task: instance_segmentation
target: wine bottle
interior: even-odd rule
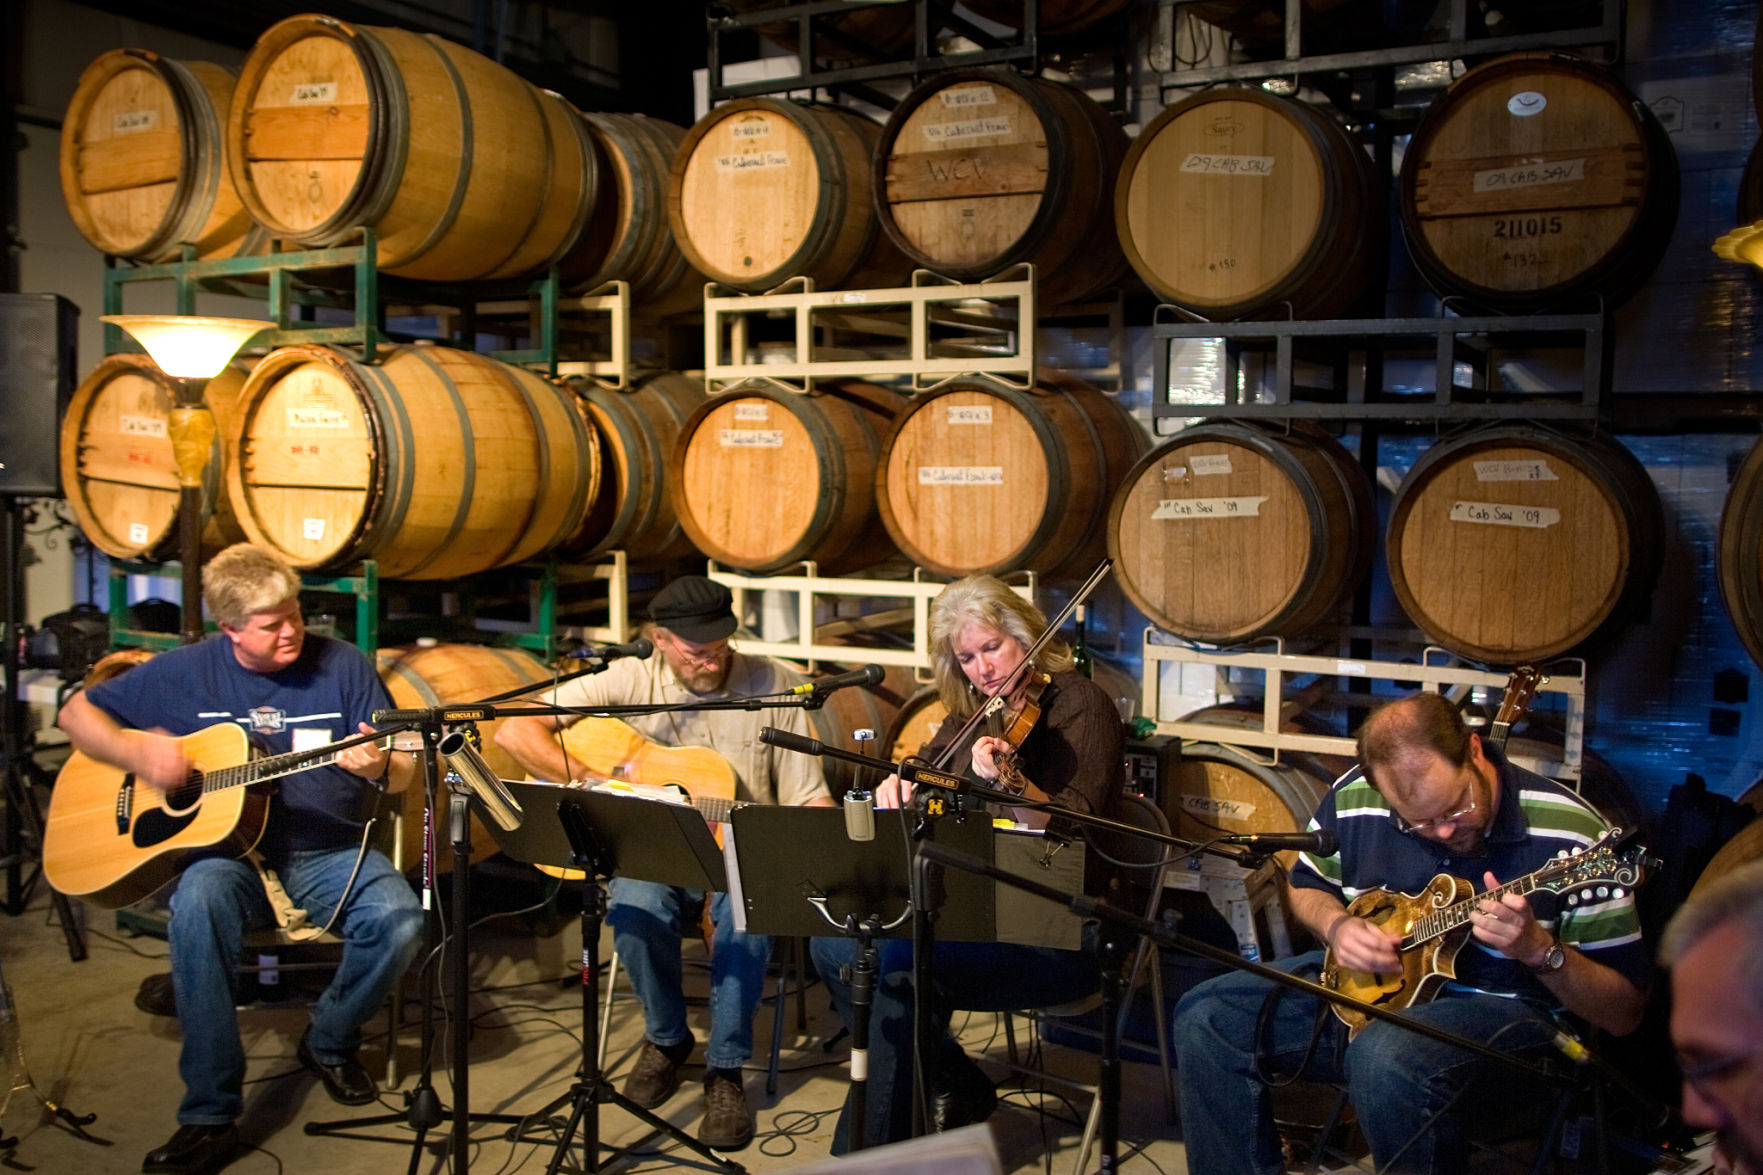
[[[1085,606],[1080,604],[1075,608],[1075,638],[1072,650],[1075,670],[1087,678],[1093,676],[1093,661],[1085,640],[1086,626]]]

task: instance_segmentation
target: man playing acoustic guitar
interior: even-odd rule
[[[1306,853],[1292,872],[1292,911],[1330,950],[1330,961],[1343,971],[1387,975],[1402,973],[1401,931],[1348,914],[1347,902],[1372,891],[1417,894],[1439,873],[1471,879],[1479,892],[1547,868],[1560,852],[1581,853],[1608,831],[1604,819],[1567,788],[1508,764],[1499,750],[1467,731],[1455,707],[1439,695],[1421,692],[1375,710],[1358,732],[1363,778],[1344,782],[1324,798],[1311,827],[1336,832],[1340,851],[1326,860]],[[1286,1170],[1267,1092],[1276,1074],[1344,1081],[1379,1172],[1461,1172],[1466,1164],[1461,1125],[1478,1101],[1498,1096],[1506,1118],[1517,1100],[1508,1070],[1378,1019],[1353,1035],[1312,998],[1290,993],[1262,1015],[1274,983],[1235,972],[1197,986],[1179,1004],[1174,1034],[1179,1057],[1182,1117],[1189,1171],[1262,1175]],[[1467,939],[1455,958],[1455,978],[1444,982],[1433,1000],[1406,1009],[1413,1018],[1511,1053],[1547,1049],[1559,1029],[1551,1014],[1561,1011],[1619,1035],[1634,1029],[1641,1015],[1649,968],[1631,893],[1606,887],[1605,897],[1584,891],[1575,906],[1553,891],[1466,900]],[[1325,956],[1320,950],[1278,964],[1289,971],[1314,970]]]
[[[191,763],[182,738],[217,725],[238,724],[264,749],[281,754],[314,750],[373,729],[365,720],[391,703],[372,665],[353,645],[305,633],[294,570],[269,550],[240,543],[217,554],[203,570],[203,600],[221,633],[162,655],[72,697],[58,721],[78,752],[132,774],[134,781],[175,797],[192,780],[191,771],[231,764]],[[410,755],[391,755],[372,740],[334,754],[334,763],[306,769],[279,781],[257,849],[279,875],[290,898],[321,926],[342,906],[334,928],[345,940],[341,965],[317,1004],[297,1052],[335,1100],[352,1105],[374,1101],[377,1088],[355,1057],[363,1025],[378,1009],[417,951],[422,912],[412,889],[383,854],[363,847],[363,831],[382,787],[405,788],[416,773]],[[276,923],[257,869],[235,856],[198,856],[185,867],[172,898],[168,933],[175,998],[184,1037],[178,1069],[186,1087],[173,1138],[145,1158],[144,1172],[188,1175],[224,1166],[236,1148],[246,1062],[234,1012],[234,986],[244,932]],[[202,801],[195,795],[166,809]]]
[[[654,703],[687,708],[630,720],[641,735],[672,747],[707,747],[727,759],[734,773],[735,800],[772,804],[831,806],[819,759],[762,744],[758,732],[769,724],[804,736],[812,733],[801,710],[693,710],[699,703],[783,692],[799,684],[800,678],[777,661],[735,653],[727,641],[738,626],[728,588],[700,575],[672,580],[650,603],[651,634],[660,658],[617,660],[603,673],[574,680],[536,699],[571,708]],[[607,915],[616,948],[644,1008],[646,1040],[622,1092],[638,1105],[653,1109],[669,1099],[679,1085],[679,1069],[696,1043],[687,1024],[681,969],[681,933],[697,919],[687,911],[706,899],[700,892],[616,877],[611,884]],[[771,945],[768,937],[736,932],[727,893],[708,898],[715,928],[711,966],[710,1033],[705,1055],[705,1114],[698,1138],[706,1146],[728,1150],[747,1146],[755,1129],[740,1075],[752,1046],[752,1020],[760,999]],[[495,740],[537,778],[555,781],[594,779],[594,772],[567,752],[559,732],[573,723],[546,717],[507,717],[498,729]]]

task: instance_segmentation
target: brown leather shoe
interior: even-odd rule
[[[182,1125],[167,1142],[147,1155],[141,1169],[148,1175],[200,1175],[220,1169],[234,1156],[238,1145],[238,1135],[235,1125],[229,1123],[222,1125]]]
[[[690,1053],[694,1042],[690,1039],[665,1051],[646,1039],[634,1067],[627,1079],[623,1091],[624,1097],[643,1109],[653,1109],[667,1101],[679,1087],[679,1065]]]
[[[742,1149],[750,1143],[754,1134],[754,1118],[746,1098],[742,1081],[715,1070],[705,1083],[705,1114],[697,1139],[705,1146],[718,1150],[729,1151]]]

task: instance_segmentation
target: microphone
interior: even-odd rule
[[[870,664],[857,669],[833,676],[806,683],[792,688],[788,693],[796,695],[823,694],[851,686],[872,686],[881,683],[885,676],[885,669],[877,664]]]
[[[760,733],[760,740],[767,744],[809,755],[821,755],[826,748],[820,740],[773,727],[763,727]]]
[[[653,654],[654,648],[653,642],[645,637],[626,644],[587,645],[559,655],[558,660],[598,660],[607,661],[627,657],[634,657],[638,659],[647,659]]]
[[[1266,851],[1298,850],[1326,857],[1335,855],[1339,847],[1339,839],[1336,832],[1325,829],[1313,832],[1227,835],[1219,838],[1216,843],[1228,845],[1239,845]]]

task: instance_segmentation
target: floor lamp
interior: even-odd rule
[[[175,382],[176,397],[169,421],[179,485],[179,557],[182,573],[181,640],[188,645],[204,637],[200,588],[202,480],[211,454],[216,425],[204,395],[208,382],[223,371],[240,348],[257,333],[275,324],[266,321],[179,315],[105,315],[100,321],[119,327],[138,341],[156,365]]]

